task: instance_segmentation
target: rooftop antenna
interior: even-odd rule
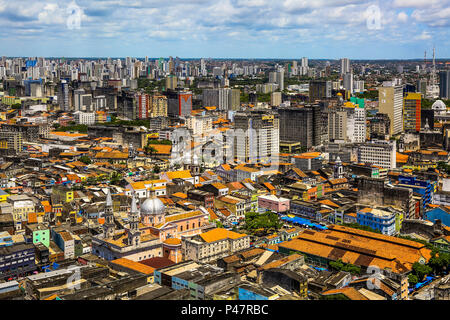
[[[435,56],[435,47],[433,47],[433,66],[431,78],[431,83],[433,87],[436,85],[436,73]]]

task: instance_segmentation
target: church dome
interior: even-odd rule
[[[438,100],[432,105],[432,109],[436,111],[446,111],[447,108],[445,104],[442,100]]]
[[[162,201],[155,197],[154,198],[150,198],[145,200],[141,206],[140,210],[141,214],[146,215],[152,215],[163,214],[165,210],[165,207]]]

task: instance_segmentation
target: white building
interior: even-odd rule
[[[96,118],[94,112],[84,112],[78,111],[74,113],[75,122],[78,124],[90,125],[94,125],[95,123]]]
[[[358,148],[358,162],[361,163],[371,164],[379,166],[383,168],[392,169],[396,168],[396,145],[395,141],[373,140],[362,144]]]

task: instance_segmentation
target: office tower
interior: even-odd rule
[[[69,111],[70,107],[69,102],[69,83],[65,80],[61,80],[61,82],[59,85],[57,97],[58,97],[58,101],[60,109],[61,110],[66,112]]]
[[[239,110],[241,105],[240,100],[241,93],[239,89],[231,89],[231,94],[230,92],[231,98],[230,100],[229,98],[229,108],[227,109],[231,110],[236,111],[234,110]]]
[[[150,118],[159,117],[167,117],[168,113],[168,100],[166,96],[160,95],[155,95],[151,97],[149,114]]]
[[[148,94],[142,93],[136,93],[135,97],[137,106],[137,118],[140,119],[145,119],[149,118],[149,109],[150,99]]]
[[[73,93],[74,101],[74,110],[77,111],[82,111],[89,112],[93,111],[93,107],[92,106],[93,102],[92,95],[90,94],[86,94],[85,90],[83,89],[76,89],[78,90],[74,90],[74,95]]]
[[[444,70],[446,71],[442,71],[439,73],[440,83],[439,87],[440,89],[440,95],[439,93],[440,98],[445,99],[450,99],[450,70]]]
[[[328,137],[331,142],[337,141],[341,141],[345,142],[347,139],[347,112],[342,109],[333,109],[328,111]]]
[[[290,75],[295,76],[299,75],[298,74],[298,65],[297,61],[294,60],[292,63],[292,66],[290,71]]]
[[[192,109],[192,92],[171,92],[169,91],[165,93],[168,99],[168,116],[186,116],[191,115]]]
[[[207,72],[205,60],[202,57],[200,64],[200,72],[202,76],[207,76]]]
[[[278,108],[280,127],[280,140],[284,142],[300,142],[301,145],[309,149],[314,146],[320,145],[321,125],[321,113],[319,105],[306,105],[303,107],[288,107]]]
[[[311,81],[309,85],[309,101],[312,102],[323,99],[331,98],[332,90],[332,82],[330,81]]]
[[[273,83],[278,84],[280,92],[284,90],[284,71],[277,71],[275,72],[270,72],[269,75],[269,83]]]
[[[176,76],[172,75],[168,75],[166,79],[166,90],[175,90],[177,88],[178,84],[178,78]]]
[[[419,79],[417,82],[417,92],[419,92],[423,95],[425,96],[427,93],[427,80],[425,79]]]
[[[395,135],[401,133],[403,130],[403,119],[402,115],[403,111],[403,86],[386,86],[384,87],[379,87],[379,112],[383,113],[388,115],[390,119],[390,130],[389,135]]]
[[[307,75],[308,73],[309,68],[308,63],[308,59],[307,57],[303,57],[301,61],[300,74],[302,76]]]
[[[353,78],[353,74],[351,73],[347,73],[345,74],[344,75],[343,86],[345,90],[349,91],[351,95],[353,92],[353,87],[354,83]]]
[[[372,141],[364,143],[358,146],[358,162],[360,163],[371,164],[379,166],[383,168],[390,169],[396,169],[396,141],[372,140]]]
[[[350,73],[350,60],[347,58],[343,58],[340,60],[341,66],[340,70],[341,75],[343,75],[349,73]]]
[[[272,92],[271,95],[271,106],[274,106],[279,107],[281,105],[282,101],[282,93],[280,92]]]
[[[220,88],[216,89],[203,89],[203,107],[208,107],[215,106],[219,110],[227,111],[230,110],[237,110],[240,105],[240,90],[236,89],[224,88]]]
[[[248,112],[237,112],[234,117],[236,135],[234,138],[234,157],[236,161],[255,163],[267,163],[273,161],[278,158],[279,148],[279,142],[280,124],[278,114],[268,111],[262,111],[261,110]]]
[[[404,107],[403,111],[404,125],[404,130],[411,132],[419,132],[421,127],[421,93],[409,93],[404,99]]]

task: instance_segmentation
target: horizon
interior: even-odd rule
[[[192,0],[187,3],[177,0],[165,2],[158,0],[138,0],[131,3],[123,0],[45,0],[10,2],[0,0],[0,26],[6,31],[0,36],[1,56],[107,57],[111,54],[124,57],[167,56],[214,57],[218,59],[274,59],[287,60],[294,56],[336,60],[343,57],[353,60],[420,60],[426,50],[429,61],[436,46],[436,58],[450,59],[450,46],[445,45],[450,37],[450,13],[446,9],[450,0],[388,0],[383,2],[371,0],[319,0],[315,1],[295,0],[272,1],[268,0]]]

